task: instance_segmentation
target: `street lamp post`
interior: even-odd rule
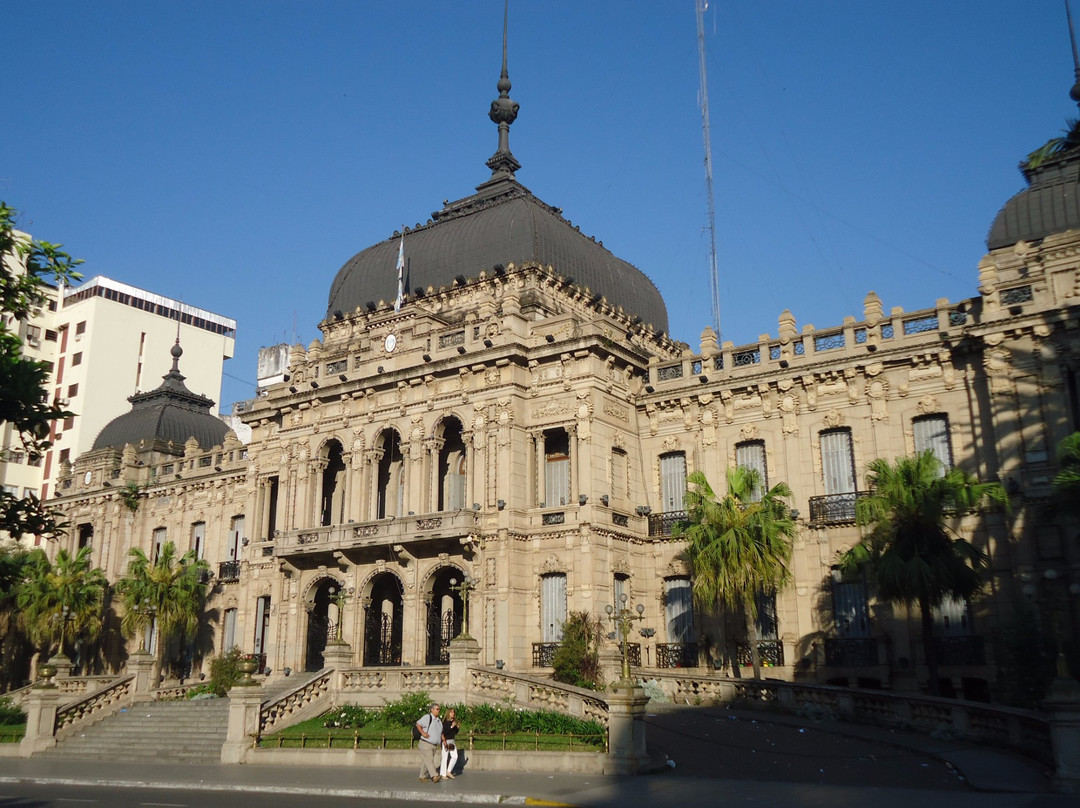
[[[627,640],[634,621],[643,620],[644,605],[639,603],[636,607],[636,615],[627,605],[628,596],[624,593],[619,597],[620,603],[618,610],[610,604],[605,606],[605,611],[612,622],[620,639],[620,644],[622,660],[622,673],[620,684],[627,685],[632,684],[631,680]]]
[[[458,593],[461,598],[463,606],[462,621],[462,629],[458,637],[463,638],[471,639],[468,627],[468,616],[469,594],[475,587],[477,582],[468,575],[465,575],[460,584],[456,578],[451,578],[449,589],[454,592]]]

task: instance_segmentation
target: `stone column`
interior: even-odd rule
[[[598,653],[600,668],[606,683],[615,683],[620,680],[622,673],[621,650],[618,641],[603,643]]]
[[[543,431],[538,431],[533,434],[535,451],[535,476],[534,498],[532,503],[526,503],[526,507],[536,506],[543,502],[546,506],[546,484],[546,478],[545,451],[546,443]]]
[[[27,718],[25,734],[20,744],[20,757],[27,757],[56,745],[55,730],[60,691],[50,680],[43,680],[32,688],[26,698],[25,707]]]
[[[251,747],[260,729],[260,715],[263,693],[261,686],[256,683],[251,685],[236,685],[228,692],[229,706],[227,736],[221,751],[221,762],[227,764],[238,764],[244,761],[246,750]]]
[[[1056,769],[1052,780],[1054,790],[1059,793],[1080,794],[1080,683],[1075,679],[1060,672],[1050,687],[1048,697],[1042,704],[1042,709],[1050,714],[1051,736]]]
[[[153,674],[155,663],[153,655],[144,651],[138,651],[129,657],[127,664],[127,671],[135,677],[133,692],[135,701],[144,701],[152,699],[152,692],[156,689],[157,683]]]
[[[648,698],[641,687],[626,687],[618,686],[607,696],[609,748],[603,771],[604,775],[619,774],[635,774],[646,770],[648,762],[644,717]]]
[[[469,668],[477,666],[480,652],[480,646],[478,641],[469,636],[462,634],[449,642],[449,692],[447,697],[448,701],[465,703],[469,684]]]

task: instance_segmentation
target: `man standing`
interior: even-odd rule
[[[439,770],[440,763],[439,754],[442,743],[442,723],[439,716],[441,707],[437,702],[430,706],[430,712],[419,719],[415,724],[420,736],[418,744],[421,760],[421,764],[419,780],[436,782],[440,780]]]

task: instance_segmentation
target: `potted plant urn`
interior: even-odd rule
[[[242,675],[240,679],[237,683],[240,686],[251,686],[256,684],[252,676],[258,666],[258,661],[256,657],[252,655],[248,655],[241,658],[237,664],[237,668]]]

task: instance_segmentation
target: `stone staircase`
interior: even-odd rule
[[[222,746],[226,739],[229,704],[228,698],[188,701],[153,701],[134,704],[99,722],[77,729],[71,735],[61,738],[56,746],[35,757],[61,757],[68,759],[142,761],[201,764],[220,762]]]

